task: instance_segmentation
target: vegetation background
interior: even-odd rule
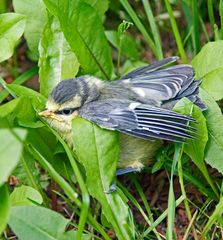
[[[0,140],[0,227],[1,239],[39,240],[58,239],[184,239],[223,239],[223,187],[222,183],[223,165],[223,118],[222,114],[223,84],[223,1],[211,0],[156,0],[152,1],[104,0],[66,0],[62,1],[48,0],[0,0],[0,7]],[[65,142],[45,123],[39,120],[37,113],[43,109],[49,92],[61,80],[85,74],[93,75],[106,80],[114,80],[133,69],[172,55],[180,56],[179,63],[191,63],[195,69],[196,79],[202,79],[200,95],[209,108],[203,113],[188,100],[183,99],[175,105],[175,110],[185,114],[190,114],[200,122],[197,126],[199,138],[184,144],[174,144],[166,143],[157,155],[153,165],[138,174],[128,174],[117,179],[118,190],[111,194],[105,194],[113,178],[118,157],[118,133],[103,130],[89,122],[79,119],[74,124],[76,152],[71,152]]]

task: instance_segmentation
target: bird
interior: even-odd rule
[[[44,118],[49,125],[58,132],[71,148],[75,148],[72,137],[72,120],[78,117],[84,118],[105,129],[119,132],[119,138],[120,152],[117,167],[116,175],[120,175],[131,172],[138,172],[151,163],[156,153],[161,146],[164,140],[175,142],[185,142],[186,140],[194,137],[196,133],[196,129],[189,124],[197,121],[191,117],[173,111],[172,109],[179,100],[186,97],[203,111],[207,107],[198,96],[199,90],[200,80],[195,80],[195,73],[193,67],[188,64],[183,64],[173,65],[177,62],[178,57],[173,56],[136,69],[116,80],[110,81],[105,81],[93,76],[87,75],[60,81],[53,89],[48,98],[45,109],[38,113],[40,117]]]

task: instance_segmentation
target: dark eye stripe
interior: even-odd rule
[[[59,111],[55,112],[56,114],[65,115],[69,115],[73,113],[74,111],[78,109],[79,108],[66,108],[64,109],[63,109]]]

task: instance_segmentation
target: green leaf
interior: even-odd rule
[[[208,136],[206,124],[206,120],[202,113],[200,109],[189,100],[187,98],[183,98],[178,102],[177,103],[174,108],[174,111],[178,112],[184,115],[190,115],[195,119],[197,120],[198,124],[194,123],[191,124],[192,127],[196,128],[197,132],[197,139],[189,140],[188,139],[184,147],[184,150],[191,158],[203,173],[204,172],[206,171],[206,167],[204,161],[204,152],[205,148],[208,138]]]
[[[32,98],[30,102],[30,97],[19,97],[19,98],[11,100],[11,101],[1,106],[0,107],[0,118],[3,118],[10,115],[11,116],[11,120],[18,119],[19,125],[21,126],[35,128],[42,127],[43,125],[43,123],[39,121],[39,119],[37,117],[36,112],[33,107],[32,102]],[[34,102],[36,100],[35,98]]]
[[[6,129],[0,129],[0,140],[1,144],[0,149],[0,157],[1,155],[0,162],[0,185],[1,185],[5,182],[12,171],[15,168],[19,161],[22,151],[23,146],[22,144],[16,137],[12,132],[12,130]],[[20,129],[13,129],[13,132],[20,137],[20,139],[24,140],[26,136],[26,130]]]
[[[4,118],[5,117],[9,114],[13,112],[14,112],[18,105],[20,101],[20,98],[16,98],[18,99],[14,99],[5,104],[0,106],[0,118]]]
[[[106,79],[110,79],[111,75],[112,75],[113,67],[110,49],[104,33],[104,30],[100,19],[95,9],[82,0],[70,0],[64,1],[44,0],[45,3],[49,11],[59,19],[61,26],[61,28],[67,40],[81,65],[82,70],[81,74],[89,74]]]
[[[13,0],[13,6],[15,10],[15,12],[25,15],[27,20],[24,35],[27,41],[28,46],[30,50],[34,60],[37,60],[39,55],[38,51],[38,47],[40,39],[44,26],[46,22],[46,10],[45,5],[44,5],[42,0],[31,0],[33,1],[27,0]]]
[[[189,140],[185,143],[184,150],[186,153],[192,160],[200,170],[212,188],[215,193],[217,194],[217,192],[208,173],[204,160],[204,155],[205,149],[208,139],[208,135],[206,123],[206,120],[202,113],[200,109],[189,100],[187,98],[183,98],[175,105],[174,110],[181,113],[185,115],[190,115],[195,119],[196,119],[198,123],[192,123],[191,126],[197,129],[197,139]]]
[[[9,218],[10,212],[10,206],[9,195],[8,190],[6,185],[2,185],[0,188],[0,220],[0,235],[1,235],[6,226],[7,223]]]
[[[25,27],[25,21],[24,16],[19,14],[13,13],[6,13],[0,15],[0,47],[1,45],[0,52],[0,62],[1,62],[9,58],[13,55],[14,49],[19,39],[22,35],[24,31]]]
[[[34,107],[34,108],[39,109],[43,109],[45,106],[46,102],[46,98],[44,96],[37,92],[31,89],[20,85],[14,84],[8,84],[7,87],[17,95],[15,96],[22,97],[26,97],[30,99]]]
[[[32,206],[17,206],[12,208],[9,221],[9,225],[18,238],[24,240],[43,240],[41,239],[48,240],[59,239],[58,236],[64,232],[65,228],[69,221],[59,214],[51,210],[42,207]]]
[[[200,237],[200,239],[205,239],[213,225],[216,221],[220,223],[221,223],[223,211],[223,197],[221,197],[219,202],[216,206],[214,211],[209,218],[208,222],[206,223],[202,233]]]
[[[55,85],[59,83],[62,79],[74,77],[77,73],[79,69],[79,64],[75,55],[71,50],[61,30],[59,21],[53,16],[48,15],[48,20],[43,32],[39,48],[40,53],[39,64],[40,69],[39,72],[40,78],[39,76],[40,82],[40,92],[46,97],[47,97]]]
[[[29,186],[22,185],[22,186],[15,188],[11,194],[10,195],[10,202],[12,206],[18,206],[31,205],[35,205],[35,203],[40,204],[42,204],[43,200],[41,195],[38,191],[33,188]]]
[[[223,67],[222,67],[206,74],[202,80],[202,82],[201,87],[217,101],[217,100],[221,100],[223,97],[223,77],[222,79],[223,73]]]
[[[76,150],[80,163],[84,165],[87,178],[86,183],[90,194],[101,203],[103,212],[107,219],[112,225],[119,239],[134,239],[134,230],[132,229],[128,206],[126,204],[119,195],[117,191],[110,194],[106,194],[108,191],[112,182],[116,168],[116,163],[119,157],[118,136],[117,132],[105,130],[81,118],[78,118],[73,121],[73,137]]]
[[[220,41],[210,42],[205,45],[201,50],[195,57],[192,61],[191,63],[195,69],[196,74],[196,78],[200,79],[204,77],[207,74],[219,68],[223,67],[223,42],[222,40]]]
[[[96,9],[98,14],[101,18],[102,20],[104,15],[104,14],[107,10],[109,6],[109,1],[107,0],[84,0],[85,2],[95,8],[95,11]]]
[[[121,50],[120,48],[121,54],[122,54],[128,58],[135,59],[133,60],[137,60],[139,59],[139,55],[138,46],[135,40],[128,35],[122,35],[122,39],[120,40],[124,43],[122,44],[121,45]],[[106,36],[109,42],[117,49],[119,48],[119,40],[118,33],[115,31],[106,31]]]
[[[200,94],[202,99],[206,104],[208,108],[204,113],[204,114],[206,118],[208,131],[208,140],[207,145],[205,151],[205,158],[206,162],[223,174],[223,167],[222,163],[223,155],[223,116],[219,107],[212,97],[206,92],[204,90],[200,89]]]

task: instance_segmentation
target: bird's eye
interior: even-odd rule
[[[77,109],[75,108],[66,108],[68,109],[64,109],[57,112],[57,114],[66,115],[70,115]]]

